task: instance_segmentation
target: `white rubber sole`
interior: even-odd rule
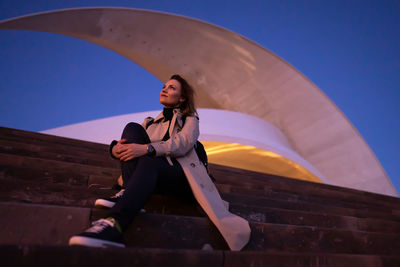
[[[70,238],[69,243],[70,246],[78,245],[82,246],[97,247],[101,248],[114,247],[120,247],[125,248],[125,244],[110,241],[93,238],[80,236],[74,236]]]
[[[112,208],[115,204],[115,202],[108,201],[104,199],[97,199],[95,202],[95,207]]]

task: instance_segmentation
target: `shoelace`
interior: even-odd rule
[[[125,189],[123,189],[121,190],[113,196],[110,198],[117,198],[121,197],[124,193]]]
[[[98,233],[102,231],[107,227],[110,226],[110,227],[114,227],[114,223],[112,221],[104,219],[99,219],[99,220],[92,222],[92,224],[93,226],[84,232],[97,233]]]

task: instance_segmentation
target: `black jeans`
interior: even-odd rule
[[[125,190],[123,195],[116,204],[110,211],[108,216],[116,219],[121,226],[122,230],[126,229],[134,218],[143,207],[153,193],[164,194],[175,194],[181,196],[189,201],[193,201],[194,197],[181,166],[176,159],[172,159],[173,167],[169,164],[165,157],[154,157],[146,155],[126,162],[121,161],[121,167],[123,182],[123,186]],[[127,139],[127,143],[149,144],[150,140],[145,130],[140,124],[134,123],[130,123],[124,128],[121,139]]]

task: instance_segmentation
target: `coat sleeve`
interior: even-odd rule
[[[183,128],[166,141],[152,142],[151,144],[154,148],[156,152],[156,156],[162,156],[181,157],[187,154],[194,146],[199,136],[199,119],[195,116],[187,116],[186,120]]]

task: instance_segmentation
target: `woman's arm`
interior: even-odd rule
[[[166,141],[152,142],[151,144],[154,148],[156,152],[156,156],[164,156],[179,157],[183,156],[193,148],[199,136],[199,119],[195,116],[187,116],[184,126],[181,131],[176,134]]]

